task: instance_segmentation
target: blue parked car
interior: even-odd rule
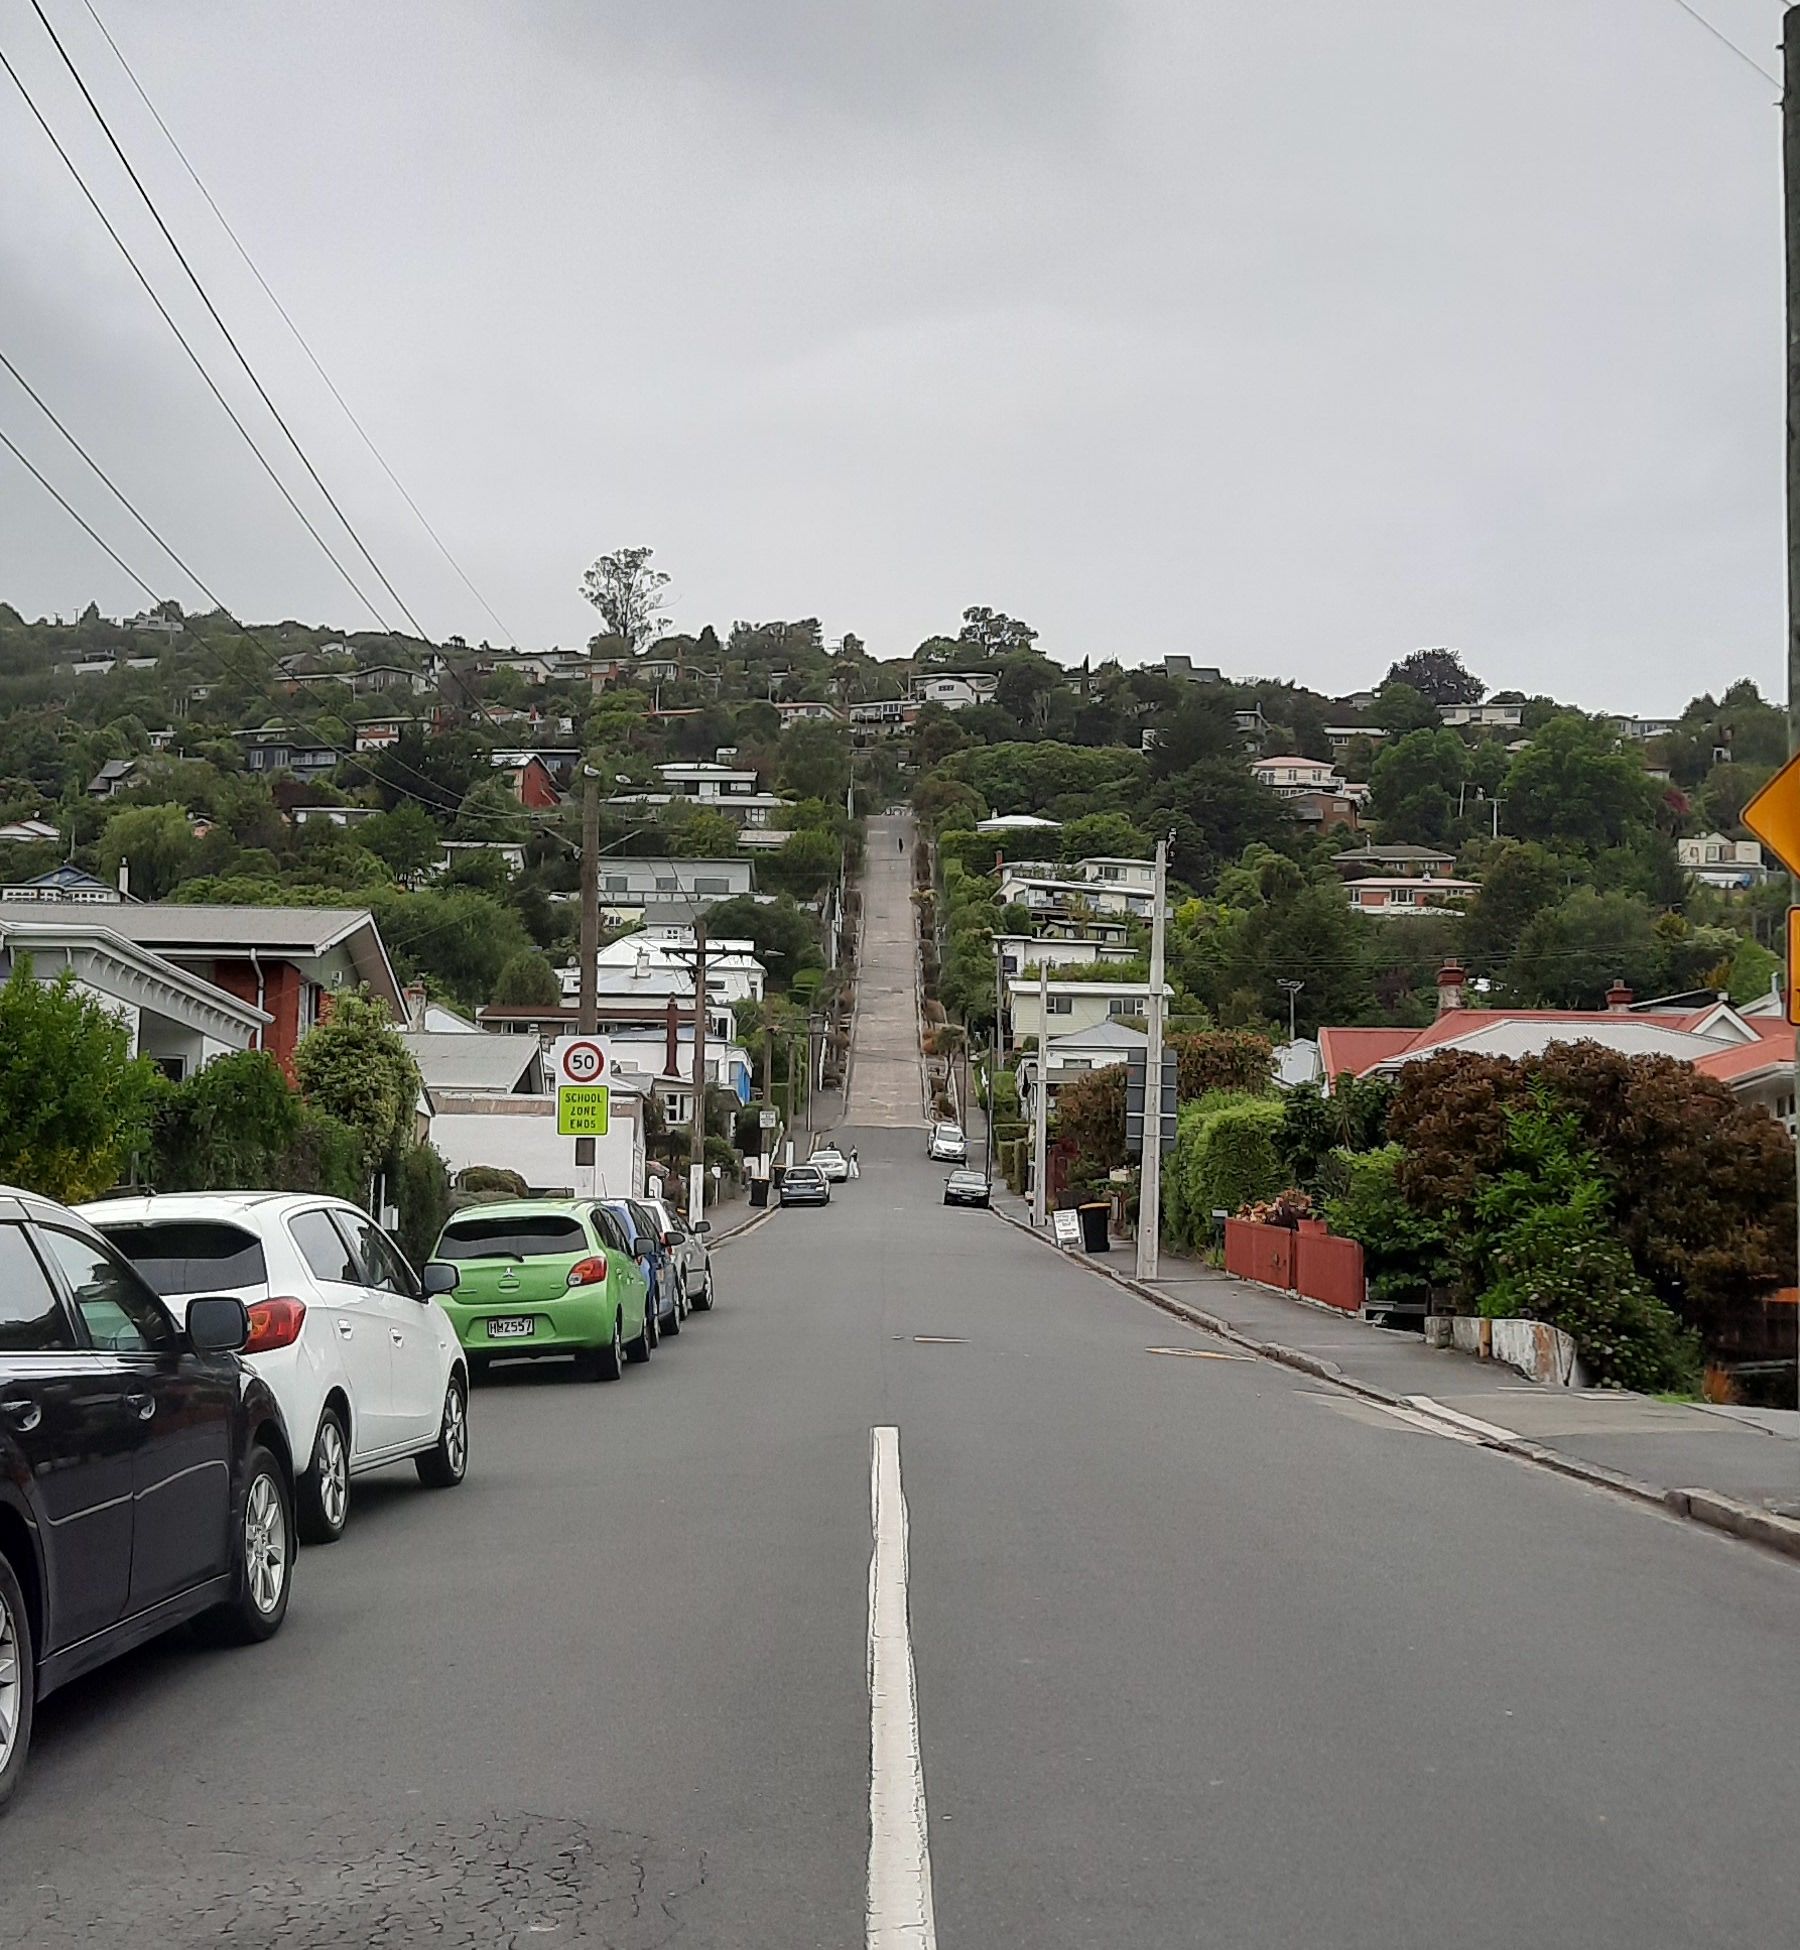
[[[652,1344],[664,1335],[675,1336],[681,1331],[682,1306],[679,1273],[673,1252],[652,1209],[636,1199],[604,1200],[605,1207],[625,1228],[655,1304],[647,1309],[647,1331],[654,1320]]]

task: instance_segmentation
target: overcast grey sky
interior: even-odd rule
[[[578,576],[604,548],[653,544],[681,627],[810,614],[895,656],[980,602],[1029,618],[1058,657],[1188,653],[1229,670],[1354,689],[1418,644],[1454,643],[1488,682],[1649,713],[1747,672],[1778,692],[1783,646],[1781,253],[1777,92],[1667,0],[610,0],[94,1],[212,191],[417,499],[521,643],[578,642],[593,630]],[[367,626],[369,619],[256,469],[0,75],[0,343],[241,614]],[[433,634],[500,635],[429,545],[249,281],[76,0],[43,1],[242,341],[414,612]],[[29,614],[137,607],[137,595],[0,451],[0,593]],[[0,41],[185,320],[196,316],[24,0],[0,0]],[[1,373],[0,420],[161,590],[196,599],[92,487]],[[1780,0],[1697,0],[1712,20],[1776,70]]]

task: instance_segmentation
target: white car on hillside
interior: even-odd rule
[[[226,1294],[244,1302],[252,1327],[244,1358],[267,1381],[283,1414],[293,1451],[300,1533],[308,1543],[334,1542],[346,1525],[352,1476],[410,1457],[429,1487],[451,1487],[463,1480],[468,1458],[468,1368],[452,1324],[432,1295],[455,1286],[455,1268],[433,1263],[422,1282],[385,1232],[364,1212],[342,1201],[311,1194],[233,1192],[110,1198],[77,1208],[136,1268],[181,1323],[193,1298]]]

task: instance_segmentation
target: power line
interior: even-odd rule
[[[1719,28],[1687,0],[1673,0],[1675,4],[1709,34],[1739,59],[1779,89],[1783,86],[1781,79],[1755,59],[1746,49]]]
[[[338,520],[387,593],[420,639],[431,640],[341,507],[258,376],[163,217],[44,10],[40,0],[31,0],[31,5],[108,142],[195,291],[256,392]]]
[[[318,358],[298,326],[257,265],[169,127],[90,0],[82,3],[145,107],[249,271],[372,456],[457,576],[515,650],[518,640],[470,578],[405,487]]]
[[[238,619],[213,590],[109,476],[2,349],[0,363],[117,502],[233,627],[267,654],[279,675],[279,659],[274,649]],[[155,589],[106,542],[2,429],[0,438],[32,475],[154,605],[161,600]],[[388,781],[396,793],[441,814],[451,810],[430,780],[395,758],[393,762],[435,796],[413,791],[397,781]],[[374,772],[365,755],[344,749],[315,730],[312,734],[341,760],[358,767],[373,780]],[[341,700],[332,700],[302,679],[293,681],[323,710],[334,711]],[[196,635],[183,621],[183,631],[198,646],[230,663],[226,650]],[[515,818],[533,819],[527,808],[518,815],[480,812],[473,816],[511,825]],[[554,831],[546,821],[543,830]]]
[[[205,384],[289,506],[347,584],[384,631],[393,634],[391,625],[344,565],[300,505],[224,395],[105,212],[4,51],[0,49],[0,63],[90,205]]]

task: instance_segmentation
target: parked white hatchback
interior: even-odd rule
[[[444,1489],[462,1482],[468,1463],[467,1363],[450,1320],[433,1296],[455,1286],[455,1268],[433,1262],[421,1281],[392,1240],[366,1213],[343,1201],[300,1193],[223,1192],[110,1198],[76,1208],[126,1256],[181,1322],[191,1298],[226,1294],[244,1301],[252,1327],[244,1358],[268,1382],[286,1421],[296,1466],[299,1529],[304,1542],[327,1543],[341,1535],[348,1515],[351,1477],[411,1457],[423,1484]]]

